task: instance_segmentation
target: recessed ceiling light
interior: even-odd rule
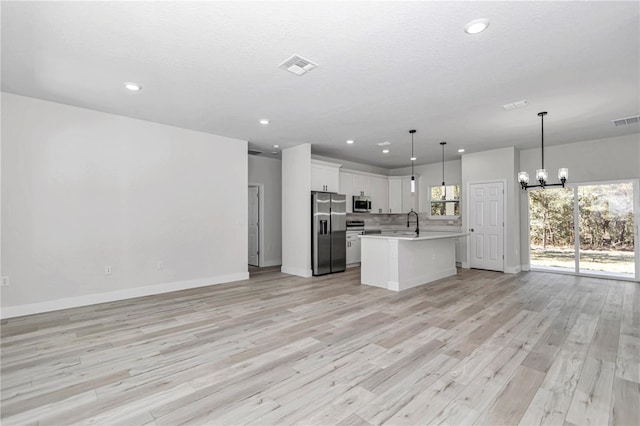
[[[471,21],[465,25],[465,29],[464,31],[468,34],[476,34],[481,32],[485,30],[489,25],[489,20],[484,18],[480,18],[482,19],[476,19]]]
[[[410,159],[411,161],[415,161],[418,159],[415,157],[411,157]]]
[[[279,145],[276,144],[274,145],[273,146],[274,149],[279,149]]]
[[[377,143],[378,146],[387,146],[391,145],[391,142],[387,141],[383,142]]]
[[[125,82],[124,84],[125,88],[131,91],[140,91],[142,88],[142,86],[136,83],[130,82]]]
[[[465,149],[461,148],[462,149],[458,149],[458,153],[462,153],[465,152]]]
[[[263,119],[259,120],[259,123],[263,125],[267,125],[269,124],[269,120],[267,119]]]
[[[346,143],[349,144],[353,144],[354,142],[354,140],[347,140]]]
[[[528,105],[528,101],[524,100],[520,101],[519,101],[503,105],[502,106],[504,110],[510,110],[524,107]]]
[[[389,153],[389,150],[387,149],[385,149],[381,151],[383,152],[381,153],[385,154]]]

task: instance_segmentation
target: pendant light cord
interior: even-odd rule
[[[412,139],[412,143],[411,158],[412,176],[414,176],[414,159],[413,161],[414,155],[414,134],[416,132],[413,132],[412,134],[411,132]]]
[[[446,142],[441,142],[442,150],[442,186],[445,186],[444,169],[444,144],[445,146]]]
[[[541,168],[544,169],[544,120],[544,116],[548,113],[546,112],[541,112],[537,114],[541,117]]]
[[[414,156],[414,135],[416,132],[416,130],[410,130],[409,132],[411,135],[412,140],[411,143],[411,169],[412,181],[414,178],[414,161],[415,163]]]

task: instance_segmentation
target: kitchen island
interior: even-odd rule
[[[455,245],[456,238],[464,237],[468,233],[454,232],[425,232],[418,235],[407,233],[365,235],[358,236],[361,240],[361,283],[396,291],[400,291],[421,285],[456,274]]]

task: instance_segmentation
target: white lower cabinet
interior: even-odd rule
[[[360,243],[360,238],[355,234],[349,234],[348,232],[346,239],[346,264],[352,264],[361,262]]]

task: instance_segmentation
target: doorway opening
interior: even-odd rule
[[[248,190],[248,266],[260,266],[260,216],[261,194],[260,187],[257,185],[249,185]]]
[[[638,215],[638,181],[618,181],[604,183],[578,184],[565,188],[548,188],[529,191],[529,220],[530,264],[532,269],[637,280],[640,261],[636,246]]]

